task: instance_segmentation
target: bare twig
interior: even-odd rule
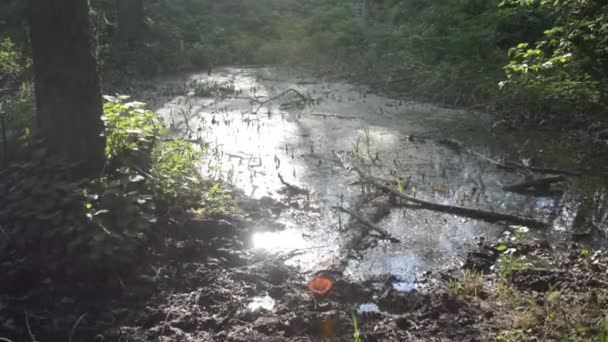
[[[389,232],[370,221],[361,215],[352,210],[345,208],[341,206],[337,206],[333,208],[341,212],[348,214],[367,227],[372,230],[380,234],[381,237],[395,243],[399,243],[401,241],[392,236]]]
[[[532,188],[534,188],[539,191],[541,191],[546,188],[548,189],[549,186],[554,183],[565,181],[567,179],[562,175],[557,176],[545,177],[544,178],[534,179],[509,185],[502,188],[507,191],[517,192],[521,192],[526,191]]]
[[[483,160],[484,160],[501,168],[509,170],[539,173],[569,176],[573,176],[576,177],[581,176],[581,172],[576,171],[551,168],[544,168],[528,166],[522,164],[510,162],[501,162],[486,156],[474,150],[464,146],[461,142],[451,139],[440,139],[438,142],[451,148],[458,151],[464,151],[478,157]]]
[[[325,118],[330,117],[340,119],[359,119],[359,117],[357,116],[348,116],[332,114],[318,113],[309,113],[304,115],[315,116],[317,116]]]
[[[302,102],[306,102],[309,101],[306,97],[296,90],[292,88],[291,88],[287,90],[278,95],[263,101],[259,101],[259,104],[257,108],[253,113],[257,113],[264,105],[277,99],[280,98],[289,93],[292,92],[299,96]]]
[[[30,326],[28,312],[26,311],[24,311],[25,318],[26,328],[31,340],[31,342],[38,342],[34,334],[33,334]]]
[[[309,194],[309,191],[305,189],[303,189],[297,186],[293,185],[289,183],[284,180],[280,173],[278,173],[278,177],[280,181],[289,191],[294,193],[297,194]]]
[[[72,342],[73,340],[74,335],[78,326],[87,314],[88,313],[84,313],[77,319],[72,328],[70,332],[69,338],[69,342]]]

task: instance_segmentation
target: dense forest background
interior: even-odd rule
[[[501,111],[521,114],[595,112],[603,108],[606,100],[607,60],[607,7],[598,1],[490,1],[470,0],[452,1],[396,0],[356,1],[296,0],[230,1],[190,0],[164,1],[159,0],[131,1],[139,9],[119,9],[115,1],[97,0],[92,2],[99,57],[105,84],[123,84],[129,79],[150,77],[164,73],[231,64],[279,64],[302,65],[316,70],[320,75],[354,79],[403,95],[451,106],[482,106]],[[5,35],[2,46],[2,79],[15,78],[27,79],[30,51],[23,1],[4,1],[0,10],[0,26]]]

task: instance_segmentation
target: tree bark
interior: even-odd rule
[[[118,37],[120,41],[130,46],[134,46],[141,42],[144,31],[144,7],[143,0],[117,0],[118,18]]]
[[[88,0],[30,0],[30,29],[34,66],[36,105],[37,103],[37,121],[41,132],[51,153],[78,164],[76,176],[95,176],[100,173],[105,162],[105,139],[101,135],[103,130],[102,115],[102,100],[95,48],[90,21],[89,6]]]

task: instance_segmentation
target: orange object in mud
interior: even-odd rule
[[[327,278],[315,278],[310,282],[309,286],[309,290],[313,293],[319,295],[325,295],[331,289],[333,285],[333,281],[331,279]]]

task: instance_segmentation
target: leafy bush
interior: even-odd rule
[[[15,45],[10,38],[6,38],[0,41],[0,80],[5,77],[9,77],[16,78],[23,70],[23,66],[21,62],[22,58],[21,54],[17,49],[16,51]]]
[[[83,269],[84,265],[93,262],[92,270],[115,268],[119,265],[132,266],[153,234],[166,234],[168,219],[177,220],[193,213],[211,215],[231,209],[230,196],[217,184],[205,186],[198,164],[203,154],[199,147],[184,141],[170,139],[164,135],[164,122],[154,113],[144,109],[142,103],[128,101],[126,96],[106,97],[104,115],[108,162],[103,176],[92,180],[72,181],[69,173],[72,166],[48,156],[42,147],[33,147],[31,156],[14,162],[0,173],[0,226],[14,244],[7,247],[10,251],[2,255],[24,255],[15,251],[34,250],[28,255],[32,265],[44,265],[46,260],[53,260],[44,268],[64,267],[68,270]]]
[[[0,116],[2,115],[6,118],[8,131],[15,134],[21,134],[26,127],[31,128],[34,122],[33,117],[34,112],[33,103],[33,93],[31,83],[25,80],[25,74],[29,67],[30,61],[25,57],[10,38],[4,38],[0,43],[0,97],[2,97]]]
[[[143,109],[144,103],[138,102],[124,102],[130,97],[126,96],[111,97],[113,96],[105,96],[106,101],[104,105],[104,114],[102,118],[105,123],[106,149],[106,154],[108,158],[109,164],[117,165],[125,165],[146,170],[150,167],[150,156],[159,138],[161,133],[164,133],[164,123],[154,112]]]
[[[502,86],[518,89],[534,94],[534,98],[549,106],[549,109],[565,111],[575,109],[589,110],[599,105],[606,105],[608,100],[608,25],[608,6],[599,2],[587,1],[528,1],[524,2],[504,0],[502,6],[513,11],[540,13],[538,17],[543,16],[546,26],[537,34],[538,38],[535,42],[524,41],[509,50],[510,62],[505,68],[508,79]],[[556,109],[555,103],[562,107]]]

